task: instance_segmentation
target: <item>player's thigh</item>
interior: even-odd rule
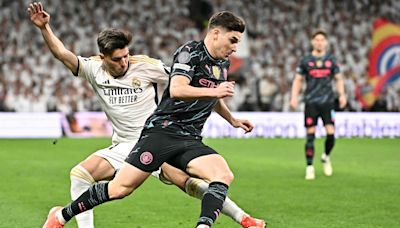
[[[91,154],[87,159],[80,163],[81,166],[87,170],[96,182],[102,180],[111,180],[115,173],[115,170],[111,164],[105,159],[94,154]]]
[[[210,154],[206,155],[200,156],[193,159],[188,163],[186,171],[192,175],[196,176],[209,182],[213,182],[215,181],[222,182],[228,185],[233,181],[233,174],[224,158],[218,154]]]
[[[306,128],[310,128],[316,126],[318,121],[319,113],[318,109],[316,105],[306,104],[304,112],[304,125]]]
[[[84,161],[80,165],[82,166],[91,174],[95,181],[105,180],[109,180],[113,178],[115,174],[115,172],[121,168],[123,163],[127,156],[135,145],[134,143],[119,143],[103,149],[97,151],[91,155]]]
[[[327,131],[333,129],[335,121],[335,115],[334,104],[332,103],[333,104],[328,103],[321,106],[320,109],[321,117],[324,125]],[[326,126],[329,126],[330,124],[331,126],[327,128]]]
[[[122,167],[113,180],[109,182],[108,192],[111,199],[122,198],[130,194],[134,190],[140,186],[148,177],[151,173],[143,171],[136,167],[130,164],[125,162]]]

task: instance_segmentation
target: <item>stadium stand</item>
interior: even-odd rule
[[[209,1],[171,0],[117,0],[113,1],[45,0],[46,10],[52,14],[51,23],[55,32],[74,53],[83,56],[97,55],[96,39],[98,32],[107,27],[117,27],[130,30],[134,35],[131,53],[143,54],[162,59],[166,64],[170,64],[172,55],[176,48],[184,42],[193,39],[201,39],[203,22],[213,11],[230,10],[242,16],[247,24],[248,49],[249,53],[244,59],[244,65],[230,75],[237,81],[235,97],[227,102],[233,111],[289,111],[290,86],[299,57],[310,50],[309,35],[314,28],[323,28],[328,31],[331,50],[338,59],[345,77],[346,92],[349,102],[346,111],[363,111],[361,106],[355,95],[356,87],[365,84],[368,64],[368,52],[371,44],[372,24],[375,18],[384,17],[396,23],[400,23],[400,2],[396,0],[325,1],[315,0],[285,1],[272,0],[268,1],[239,1],[217,0]],[[29,24],[26,9],[29,2],[24,0],[0,1],[0,53],[0,111],[33,112],[59,111],[65,113],[81,111],[99,111],[100,107],[92,91],[84,80],[74,80],[69,71],[53,58],[44,44],[37,29]],[[368,111],[400,111],[400,80],[383,90],[374,106]]]

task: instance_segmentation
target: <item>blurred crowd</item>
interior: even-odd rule
[[[167,65],[171,64],[173,52],[186,41],[203,39],[205,21],[214,11],[231,10],[241,16],[246,22],[247,27],[245,52],[241,54],[244,62],[240,69],[230,75],[236,82],[236,95],[227,102],[232,111],[290,111],[289,102],[291,85],[299,59],[310,50],[310,33],[317,28],[323,28],[329,33],[330,50],[339,60],[344,77],[346,93],[348,100],[346,111],[364,111],[355,94],[356,88],[365,84],[367,79],[368,53],[370,47],[373,21],[379,17],[385,17],[396,23],[400,23],[400,1],[394,0],[325,1],[319,0],[282,1],[276,0],[251,1],[229,0],[118,0],[110,1],[92,0],[88,1],[72,0],[67,1],[55,0],[46,0],[41,2],[51,15],[50,23],[55,33],[71,51],[81,56],[90,56],[98,54],[96,42],[98,32],[107,27],[122,28],[133,32],[133,42],[131,46],[131,54],[143,54],[163,60]],[[33,112],[59,111],[67,114],[78,111],[100,111],[100,107],[89,85],[83,80],[77,79],[59,62],[51,55],[42,38],[38,29],[31,24],[26,11],[29,1],[23,0],[8,1],[0,0],[0,53],[0,111]],[[385,88],[369,111],[400,111],[400,80]]]

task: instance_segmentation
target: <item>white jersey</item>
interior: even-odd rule
[[[103,110],[112,124],[113,130],[112,143],[136,142],[140,136],[141,131],[147,118],[152,114],[156,107],[155,96],[155,89],[153,83],[166,84],[168,81],[168,75],[161,61],[142,55],[130,56],[128,69],[125,75],[118,78],[114,78],[106,71],[102,68],[102,61],[99,56],[87,58],[78,56],[79,63],[78,72],[78,76],[87,80],[91,84],[101,103]]]

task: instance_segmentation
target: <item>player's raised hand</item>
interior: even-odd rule
[[[217,98],[219,98],[232,97],[234,93],[234,86],[235,82],[233,81],[227,81],[218,85],[217,90]]]
[[[234,119],[234,121],[232,121],[232,126],[236,128],[241,128],[246,132],[244,133],[248,133],[252,131],[254,127],[252,123],[249,120],[245,119]]]
[[[43,29],[48,22],[49,24],[50,16],[47,12],[44,11],[42,3],[34,2],[30,4],[28,8],[28,12],[30,19],[36,26]]]

